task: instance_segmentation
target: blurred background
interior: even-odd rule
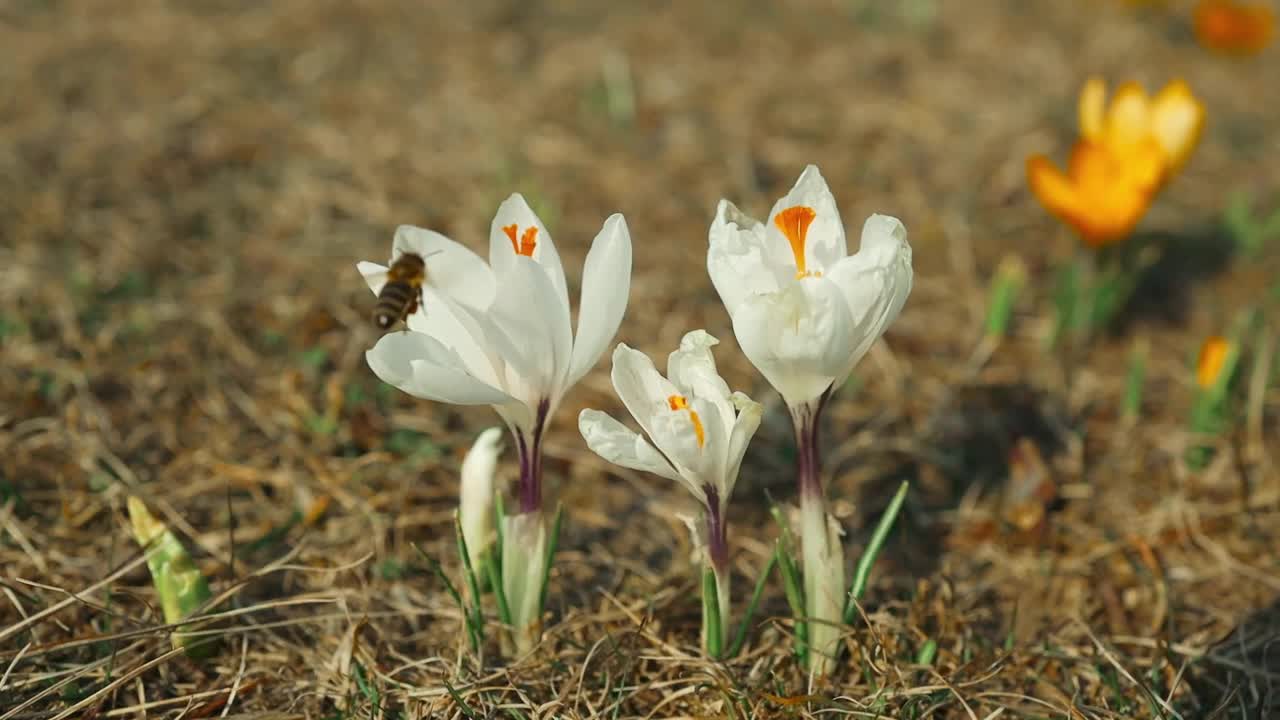
[[[357,260],[387,261],[396,224],[430,227],[481,251],[498,201],[522,191],[556,238],[575,300],[587,244],[610,212],[625,213],[635,245],[630,307],[617,339],[664,358],[688,329],[703,327],[723,341],[716,355],[730,384],[770,403],[730,516],[744,594],[771,548],[765,496],[790,499],[790,428],[784,410],[741,354],[705,269],[707,227],[721,196],[762,217],[808,163],[818,164],[836,196],[854,249],[862,221],[874,211],[902,218],[914,249],[916,288],[901,317],[832,406],[827,446],[834,504],[857,546],[900,479],[917,488],[874,581],[861,638],[909,664],[923,636],[937,641],[937,671],[988,711],[1016,700],[975,697],[1012,688],[1061,708],[1074,693],[1120,717],[1152,711],[1141,693],[1098,654],[1103,642],[1141,682],[1190,704],[1181,671],[1280,593],[1275,524],[1280,486],[1263,444],[1192,473],[1181,465],[1197,349],[1276,287],[1275,243],[1246,260],[1234,256],[1224,213],[1246,196],[1264,211],[1280,202],[1280,60],[1274,47],[1249,57],[1222,56],[1196,43],[1191,2],[937,0],[686,3],[328,1],[9,1],[0,6],[0,530],[0,551],[11,602],[0,604],[0,625],[15,623],[64,597],[11,579],[84,589],[136,554],[123,517],[124,496],[139,493],[185,538],[216,589],[245,582],[234,601],[273,630],[240,634],[211,665],[167,661],[137,676],[150,697],[177,697],[256,677],[234,709],[301,708],[322,712],[351,705],[353,657],[408,716],[451,706],[441,686],[458,651],[457,614],[413,547],[448,559],[458,460],[492,411],[417,402],[377,382],[362,358],[377,338]],[[1042,152],[1063,166],[1076,139],[1078,91],[1090,75],[1155,89],[1182,77],[1207,108],[1203,142],[1145,217],[1139,233],[1164,237],[1161,271],[1114,330],[1071,358],[1043,349],[1054,269],[1080,253],[1079,242],[1027,190],[1026,156]],[[553,697],[556,673],[575,678],[590,665],[584,650],[607,632],[631,638],[634,677],[711,679],[686,663],[638,659],[661,639],[693,648],[697,619],[679,487],[608,466],[586,453],[573,421],[583,406],[617,410],[603,359],[552,422],[548,473],[570,510],[551,600],[555,672],[528,670],[526,700]],[[155,623],[145,571],[138,567],[113,582],[113,614],[76,604],[22,634],[36,648]],[[1022,438],[1029,438],[1057,488],[1031,541],[993,530]],[[976,364],[993,271],[1010,254],[1024,262],[1029,277],[1007,343]],[[11,698],[30,699],[52,669],[96,663],[104,650],[80,644],[15,664]],[[1117,417],[1134,343],[1149,347],[1147,402],[1137,423]],[[775,622],[760,640],[781,695],[805,691]],[[67,707],[109,683],[98,664],[66,688],[27,709]],[[616,707],[643,715],[671,692],[637,682]],[[716,690],[700,688],[666,707],[714,713]],[[136,668],[168,648],[115,643],[122,664]],[[904,671],[877,681],[900,690],[937,679]],[[1264,386],[1264,436],[1274,443],[1275,393]],[[769,587],[765,615],[786,617],[780,589]],[[251,575],[284,556],[305,569]],[[1210,673],[1201,687],[1253,687]],[[105,694],[104,709],[142,702]],[[777,706],[750,694],[758,718]],[[649,611],[658,618],[642,633],[632,621]],[[1080,652],[1038,653],[1051,644]]]

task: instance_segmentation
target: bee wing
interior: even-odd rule
[[[375,295],[379,294],[382,288],[386,284],[388,267],[372,262],[362,261],[357,264],[357,268],[371,290]]]

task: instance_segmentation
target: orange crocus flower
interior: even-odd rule
[[[1204,341],[1197,360],[1196,375],[1197,382],[1200,387],[1206,390],[1213,388],[1217,383],[1224,366],[1232,344],[1222,336],[1211,336]]]
[[[1080,141],[1076,144],[1065,175],[1043,155],[1034,155],[1026,162],[1030,186],[1045,208],[1076,229],[1086,244],[1096,248],[1122,240],[1129,235],[1145,213],[1158,190],[1186,160],[1197,143],[1203,126],[1204,108],[1182,81],[1172,82],[1151,99],[1136,82],[1122,84],[1108,108],[1104,81],[1090,78],[1081,94],[1079,105]]]
[[[1271,8],[1263,4],[1251,4],[1239,3],[1232,0],[1203,0],[1197,5],[1194,15],[1194,25],[1197,38],[1204,47],[1226,53],[1245,55],[1258,53],[1268,45],[1272,37],[1274,25],[1274,14]]]

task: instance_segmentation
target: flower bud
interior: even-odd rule
[[[498,456],[502,448],[502,430],[498,427],[492,427],[482,432],[477,438],[462,463],[459,517],[471,565],[476,573],[483,574],[481,561],[495,540],[494,521],[494,483]]]

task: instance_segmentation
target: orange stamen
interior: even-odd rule
[[[531,226],[525,229],[524,233],[519,235],[519,239],[517,241],[518,227],[515,223],[502,227],[502,231],[506,234],[512,244],[513,250],[516,254],[531,257],[536,247],[536,238],[538,230],[537,226]]]
[[[808,228],[816,217],[816,211],[806,206],[794,206],[780,211],[774,219],[774,223],[789,241],[797,267],[797,277],[803,277],[809,274],[806,270],[805,253],[805,245]]]
[[[705,445],[705,431],[697,412],[689,408],[688,401],[684,396],[678,395],[672,395],[667,398],[668,407],[673,411],[688,410],[690,415],[696,437],[698,447],[701,448]]]

